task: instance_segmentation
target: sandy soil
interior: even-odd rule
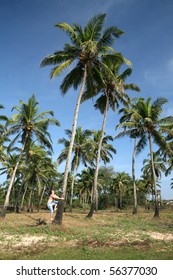
[[[5,246],[9,245],[13,247],[25,247],[43,243],[46,243],[46,241],[50,241],[48,242],[52,241],[56,242],[56,237],[49,237],[49,240],[47,238],[47,236],[41,235],[43,236],[32,235],[34,236],[26,235],[21,235],[23,236],[15,235],[11,235],[5,234],[4,236],[1,232],[0,237],[0,246]],[[173,241],[173,234],[171,234],[165,233],[165,234],[157,232],[145,232],[145,235],[147,235],[152,238],[156,240]],[[125,241],[127,242],[128,240],[128,236],[126,236],[126,240],[122,240],[124,239],[114,242],[110,242],[114,247],[115,243],[118,245],[118,242],[120,244]],[[136,237],[134,240],[134,241],[138,239],[139,240],[137,236]]]

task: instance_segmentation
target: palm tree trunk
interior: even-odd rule
[[[122,194],[120,190],[119,197],[119,209],[122,210]]]
[[[24,186],[24,182],[23,182],[20,187],[17,197],[15,205],[15,209],[16,213],[19,213],[19,201],[21,194],[22,191]]]
[[[27,212],[31,212],[31,203],[33,191],[34,187],[32,187],[32,188],[29,195],[28,201]]]
[[[77,122],[79,109],[81,101],[82,95],[83,94],[86,80],[87,72],[87,65],[85,64],[84,70],[84,74],[81,88],[78,96],[74,114],[72,129],[71,139],[70,142],[67,159],[66,162],[64,175],[63,186],[63,196],[64,198],[66,194],[66,190],[67,184],[68,176],[70,164],[71,156],[74,142],[76,131]],[[55,218],[53,222],[57,223],[58,224],[62,224],[63,213],[64,207],[64,201],[61,202],[63,203],[59,203],[58,206],[57,212]],[[59,216],[58,214],[59,211]],[[62,206],[62,210],[61,208]]]
[[[118,187],[117,198],[117,208],[118,210],[122,210],[122,196],[123,198],[122,192],[120,184]]]
[[[24,201],[27,190],[28,186],[27,184],[26,186],[21,200],[20,210],[24,209],[23,208]]]
[[[134,147],[132,157],[132,171],[133,187],[133,199],[134,201],[132,214],[137,214],[137,190],[135,180],[135,163],[136,147],[136,139],[135,137]]]
[[[149,142],[150,150],[151,163],[152,167],[153,182],[155,197],[155,210],[154,217],[157,217],[155,218],[159,217],[159,206],[157,193],[156,180],[155,169],[153,155],[152,144],[151,133],[148,133]]]
[[[98,197],[99,198],[98,187],[96,190],[96,209],[94,210],[98,211],[98,208],[99,201]]]
[[[101,135],[99,143],[97,155],[96,162],[96,167],[94,177],[93,191],[92,196],[92,201],[90,210],[87,216],[85,217],[90,218],[93,216],[94,211],[96,207],[96,200],[97,188],[97,184],[99,168],[100,157],[102,145],[103,138],[105,130],[106,120],[107,120],[108,104],[108,96],[106,102],[106,107],[104,112],[104,116],[102,126]]]
[[[75,176],[76,176],[77,164],[74,168],[73,176],[72,181],[71,188],[70,203],[70,210],[72,213],[73,201],[74,188]]]

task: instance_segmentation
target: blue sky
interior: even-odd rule
[[[62,127],[50,129],[53,142],[54,152],[54,159],[56,159],[63,147],[57,144],[57,140],[65,135],[63,130],[72,128],[72,121],[77,92],[70,90],[64,98],[60,93],[59,87],[62,77],[50,81],[50,67],[40,68],[40,62],[45,56],[63,48],[64,44],[68,39],[62,31],[54,27],[55,24],[60,22],[77,23],[84,26],[91,17],[98,13],[107,13],[105,27],[112,25],[116,26],[125,32],[114,44],[114,48],[122,53],[126,58],[131,60],[133,64],[133,72],[128,82],[136,83],[141,89],[141,93],[137,95],[147,98],[151,95],[153,100],[160,96],[167,98],[169,101],[165,107],[164,115],[167,116],[173,113],[173,99],[172,95],[173,89],[173,38],[172,34],[173,24],[172,10],[173,12],[173,0],[167,0],[164,1],[160,0],[86,0],[85,1],[79,0],[7,0],[0,3],[0,32],[1,36],[0,51],[0,104],[4,105],[5,110],[1,110],[1,114],[6,114],[11,117],[11,108],[15,105],[19,105],[19,99],[26,101],[34,93],[39,103],[40,111],[53,110],[56,118],[60,121]],[[131,174],[131,157],[133,146],[133,142],[126,138],[113,142],[117,152],[110,164],[115,167],[115,171],[124,171]],[[94,110],[92,102],[87,102],[81,105],[79,115],[78,124],[85,129],[101,129],[102,117],[99,112]],[[106,133],[115,136],[115,127],[120,117],[115,113],[109,112],[106,129]],[[162,198],[173,198],[173,191],[170,187],[170,176],[162,179]],[[147,157],[148,148],[136,158],[136,177],[140,177],[143,159]],[[59,167],[59,171],[64,171],[64,165]],[[138,96],[133,94],[129,93],[131,97]]]

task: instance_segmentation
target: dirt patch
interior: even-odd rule
[[[45,239],[45,237],[43,236],[25,236],[21,238],[20,242],[18,242],[14,245],[18,247],[19,246],[28,246],[33,245],[41,241],[44,241]]]
[[[1,235],[0,238],[0,244],[1,246],[10,245],[13,247],[20,247],[24,246],[25,247],[37,244],[38,242],[42,242],[46,240],[46,237],[44,236],[34,236],[26,235],[22,236],[18,235]]]
[[[70,247],[78,246],[81,247],[90,247],[94,248],[99,247],[117,247],[130,245],[135,246],[144,246],[149,245],[148,241],[145,239],[141,239],[140,235],[138,234],[132,236],[136,238],[131,238],[130,234],[124,238],[120,238],[116,240],[106,240],[105,242],[92,239],[86,240],[80,240],[66,241],[66,246],[68,242]],[[0,247],[4,247],[9,246],[14,248],[35,246],[39,244],[42,244],[47,242],[47,236],[43,235],[40,236],[36,235],[19,235],[1,234],[0,237]],[[152,238],[156,240],[162,240],[168,242],[173,241],[173,234],[166,233],[152,232],[145,232],[145,235],[147,235]],[[51,236],[53,237],[49,237],[49,244],[53,242],[53,243],[58,242],[57,237]]]
[[[173,241],[173,234],[164,233],[152,232],[147,232],[148,235],[154,239],[168,241]]]

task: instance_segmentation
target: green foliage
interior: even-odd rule
[[[114,209],[115,207],[115,199],[111,194],[107,194],[107,193],[105,194],[101,194],[99,197],[99,203],[98,208],[99,210],[103,210],[111,208]]]

